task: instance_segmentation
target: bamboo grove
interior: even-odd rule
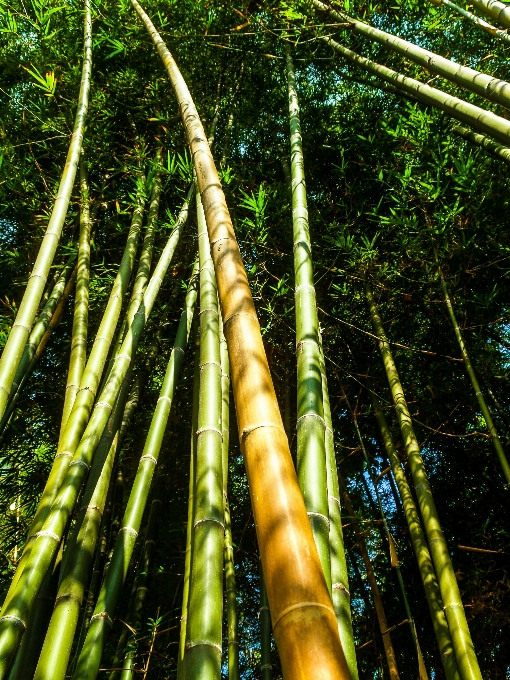
[[[0,347],[0,590],[0,678],[5,680],[328,679],[410,678],[437,680],[508,679],[510,671],[509,495],[510,491],[509,239],[510,87],[508,77],[510,6],[497,0],[475,0],[471,5],[443,0],[384,0],[192,1],[1,0],[0,5]]]

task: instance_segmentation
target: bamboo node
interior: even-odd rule
[[[326,433],[330,433],[330,434],[334,435],[334,434],[333,430],[326,425],[325,427]]]
[[[297,295],[297,294],[300,289],[306,288],[312,291],[315,296],[315,288],[313,284],[304,283],[306,284],[301,284],[295,287],[295,295]]]
[[[53,539],[58,543],[60,542],[60,537],[56,534],[50,531],[46,530],[42,530],[35,534],[36,539],[37,538],[42,536],[46,536]]]
[[[328,517],[321,513],[310,511],[307,514],[309,518],[312,517],[317,517],[327,521],[328,529],[330,525],[330,521]]]
[[[213,361],[207,361],[200,364],[200,369],[201,371],[203,367],[209,365],[213,365],[219,367],[221,372],[221,364],[217,362]]]
[[[463,609],[464,607],[462,603],[453,603],[449,605],[443,607],[443,610],[446,614],[447,610],[455,608],[459,608]]]
[[[259,612],[265,611],[267,611],[265,610],[270,611],[269,606],[264,605],[259,608]]]
[[[129,361],[131,360],[131,356],[129,354],[125,353],[119,353],[118,355],[117,353],[116,359],[120,358],[121,357],[125,358]]]
[[[293,611],[297,609],[307,608],[311,607],[315,607],[327,610],[330,613],[335,616],[334,612],[331,606],[322,603],[316,602],[302,602],[288,607],[281,612],[278,617],[273,623],[273,631],[282,619]]]
[[[55,606],[61,601],[70,600],[74,600],[80,604],[81,604],[81,598],[71,593],[67,593],[57,597],[55,600]],[[49,598],[47,599],[51,599],[53,598]]]
[[[207,308],[203,308],[205,309],[201,309],[198,315],[200,317],[203,313],[207,312],[211,312],[217,314],[218,314],[218,310],[217,309]]]
[[[260,667],[262,669],[260,670],[268,669],[272,669],[272,664],[265,664]]]
[[[138,535],[138,533],[134,528],[127,526],[123,527],[119,530],[119,533],[123,531],[133,534],[135,537],[135,539]]]
[[[208,431],[213,431],[219,434],[223,441],[223,436],[221,431],[217,428],[213,427],[203,427],[196,431],[196,435],[197,437],[202,433]]]
[[[162,400],[166,400],[167,401],[171,404],[172,404],[172,399],[170,397],[163,395],[158,398],[158,402]]]
[[[74,460],[76,461],[72,461],[69,465],[69,467],[76,465],[78,465],[84,467],[87,472],[89,469],[89,465],[84,462],[85,461],[79,460]]]
[[[182,353],[183,355],[185,354],[185,350],[179,346],[174,346],[173,350],[171,351],[175,352],[178,351]]]
[[[0,618],[0,622],[6,620],[8,620],[21,624],[21,625],[25,631],[26,627],[26,624],[22,619],[15,615],[5,615]]]
[[[110,627],[114,624],[112,620],[106,611],[104,611],[97,614],[95,614],[91,617],[91,621],[96,620],[104,620]]]
[[[25,329],[29,334],[31,331],[31,327],[28,325],[23,323],[17,322],[16,321],[13,325],[12,329],[13,331],[15,327],[19,327]]]
[[[350,598],[350,593],[348,589],[346,588],[344,584],[339,582],[332,585],[332,590],[340,590],[346,593],[349,598]]]
[[[186,650],[195,647],[205,645],[210,646],[216,649],[217,649],[221,654],[222,650],[222,646],[214,642],[206,640],[197,640],[196,642],[190,641],[186,643],[185,648]]]
[[[318,347],[318,342],[315,340],[306,339],[299,341],[296,345],[296,353],[302,345],[310,344]]]
[[[335,497],[336,496],[328,495],[328,499],[333,501],[334,502],[341,508],[341,504],[340,499]]]
[[[65,452],[61,452],[57,454],[56,453],[55,459],[59,457],[65,456],[72,457],[73,455],[73,453],[68,451],[63,451]]]
[[[96,408],[99,407],[104,407],[108,410],[111,411],[112,409],[112,405],[105,401],[98,401],[96,404]]]
[[[216,243],[222,241],[232,240],[237,243],[236,239],[231,237],[220,237],[210,242],[211,249]]]
[[[248,316],[254,319],[259,323],[258,317],[256,315],[249,312],[239,312],[231,314],[227,319],[223,319],[223,326],[225,327],[228,322],[232,319],[237,316],[241,316],[243,315]]]
[[[299,417],[296,422],[296,427],[297,427],[302,419],[307,418],[314,418],[320,421],[323,426],[326,427],[324,418],[321,416],[317,414],[313,413],[306,413]]]
[[[275,423],[267,422],[262,422],[262,423],[250,426],[244,428],[241,434],[241,442],[243,442],[254,430],[266,427],[270,427],[278,429],[286,436],[285,430],[279,425]]]
[[[201,523],[209,521],[214,522],[218,524],[224,529],[224,523],[219,520],[219,519],[212,517],[203,517],[195,522],[193,526],[195,528]]]
[[[155,464],[156,465],[158,461],[157,460],[155,457],[150,454],[146,454],[142,456],[140,460],[144,460],[145,459],[149,460]]]

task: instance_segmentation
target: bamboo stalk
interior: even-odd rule
[[[200,197],[197,191],[197,214],[200,264],[200,390],[198,420],[196,468],[196,484],[194,502],[193,539],[194,545],[191,566],[186,641],[184,662],[185,678],[191,680],[195,678],[219,680],[221,670],[223,577],[224,520],[222,426],[222,401],[221,380],[222,372],[219,336],[219,316],[216,281],[204,213]]]
[[[508,5],[498,0],[471,0],[472,5],[484,14],[490,16],[504,26],[510,29],[510,9]]]
[[[88,323],[89,288],[90,270],[90,244],[91,222],[87,163],[82,153],[80,164],[80,229],[78,251],[77,275],[72,333],[71,340],[71,348],[64,403],[61,427],[61,435],[65,428],[77,394],[86,364]]]
[[[443,667],[447,680],[459,680],[459,674],[450,634],[436,575],[419,516],[412,494],[398,456],[389,427],[377,396],[369,383],[368,387],[371,395],[375,416],[380,430],[383,442],[398,488],[410,534],[411,539],[423,584]]]
[[[177,676],[178,680],[183,680],[185,673],[184,667],[186,636],[189,602],[189,593],[192,553],[194,542],[193,537],[194,515],[194,503],[196,484],[196,461],[198,422],[200,379],[200,331],[198,326],[195,333],[194,376],[193,389],[191,446],[189,484],[185,562],[183,588],[183,599],[180,626],[179,651],[178,655]]]
[[[492,102],[508,108],[510,104],[510,83],[500,79],[487,75],[469,67],[464,66],[443,57],[410,42],[351,17],[343,12],[339,12],[329,7],[319,0],[312,0],[314,7],[321,12],[325,12],[339,21],[349,23],[348,27],[370,39],[383,45],[413,62],[467,90],[479,95]]]
[[[510,165],[510,148],[496,142],[485,135],[473,131],[459,125],[455,125],[451,128],[453,132],[476,145],[483,148],[495,156],[502,159],[506,163]]]
[[[222,406],[221,411],[223,492],[224,504],[224,552],[225,589],[227,618],[228,664],[228,674],[229,680],[240,680],[239,655],[238,618],[237,611],[237,594],[235,574],[235,566],[230,513],[227,490],[229,465],[229,410],[230,372],[228,350],[221,322],[221,316],[219,316],[219,328]]]
[[[461,680],[481,680],[481,675],[468,626],[455,574],[446,542],[444,537],[417,439],[413,428],[412,421],[400,380],[384,330],[380,316],[370,286],[366,284],[366,295],[375,335],[379,337],[378,343],[393,399],[407,455],[424,527],[428,540],[432,559],[437,576]]]
[[[173,348],[171,353],[160,394],[126,508],[121,529],[118,534],[112,558],[108,566],[105,577],[83,647],[80,653],[72,680],[95,680],[100,664],[101,658],[120,598],[150,490],[152,480],[157,463],[189,335],[197,293],[196,286],[196,265],[195,265],[186,297],[185,307],[182,313]]]
[[[334,445],[334,436],[328,386],[321,339],[319,334],[320,346],[320,368],[322,384],[325,427],[325,441],[327,472],[327,483],[329,522],[329,538],[331,561],[332,593],[332,600],[336,615],[340,639],[352,679],[357,680],[358,672],[354,639],[352,626],[349,581],[342,527],[339,481]]]
[[[0,623],[0,679],[4,668],[8,667],[22,635],[26,620],[51,559],[59,544],[103,431],[129,368],[146,323],[170,263],[188,212],[188,205],[186,201],[152,276],[139,309],[122,344],[107,382],[101,394],[56,496],[41,530],[37,534],[24,568],[16,583],[10,601],[4,606]],[[74,403],[78,404],[79,395]]]
[[[332,49],[354,64],[390,83],[399,89],[415,97],[424,104],[440,109],[453,118],[465,123],[476,129],[493,137],[502,143],[508,145],[510,141],[510,122],[495,114],[456,97],[450,95],[419,81],[399,73],[387,67],[361,56],[326,36],[320,36],[321,40],[332,47]]]
[[[510,466],[508,461],[488,407],[479,384],[472,364],[460,329],[455,314],[444,277],[439,267],[439,276],[444,297],[448,312],[464,361],[465,368],[472,385],[473,389],[492,441],[496,455],[501,466],[506,483],[510,485]]]
[[[82,71],[76,116],[71,140],[57,195],[46,231],[15,319],[0,360],[0,419],[5,411],[13,380],[17,370],[39,306],[62,231],[74,183],[83,140],[90,88],[92,61],[92,23],[90,9],[90,0],[84,0],[84,49]]]
[[[322,381],[320,367],[319,329],[313,273],[302,143],[299,106],[294,68],[290,48],[286,42],[286,64],[288,87],[291,158],[293,241],[294,262],[297,374],[297,468],[298,478],[328,588],[331,594],[331,569],[329,539],[329,523],[325,439],[326,428],[324,418]]]
[[[348,679],[349,674],[338,635],[336,619],[296,476],[264,350],[260,329],[248,281],[223,193],[202,125],[191,96],[174,60],[149,18],[136,0],[132,0],[132,4],[146,27],[164,64],[175,91],[195,167],[206,219],[217,280],[225,335],[228,345],[241,448],[245,460],[255,521],[271,610],[275,640],[279,649],[284,675],[295,680],[309,678]]]

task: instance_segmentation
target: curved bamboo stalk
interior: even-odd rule
[[[92,24],[90,8],[90,0],[85,0],[84,25],[84,50],[81,81],[73,133],[53,210],[31,274],[16,317],[0,360],[0,419],[6,408],[13,380],[17,370],[39,306],[63,227],[75,179],[83,140],[90,88],[92,61]]]
[[[339,481],[334,445],[334,436],[327,380],[321,339],[319,334],[320,346],[320,367],[322,383],[324,416],[326,429],[325,434],[326,463],[327,467],[327,484],[329,519],[329,539],[331,560],[332,600],[336,615],[340,638],[352,680],[358,680],[358,672],[354,639],[352,625],[348,570],[346,559],[342,527]]]
[[[353,507],[346,487],[341,477],[339,482],[344,500],[345,506],[353,526],[356,537],[358,548],[365,564],[367,578],[369,583],[380,629],[382,639],[389,673],[391,680],[399,680],[399,674],[394,649],[392,643],[384,607],[375,575],[367,549],[364,537],[359,527]]]
[[[160,393],[124,515],[122,527],[118,534],[112,558],[108,566],[105,577],[83,647],[80,653],[72,680],[95,680],[100,666],[101,658],[122,591],[150,490],[153,476],[157,463],[189,335],[197,293],[196,284],[196,274],[197,266],[195,265],[186,297],[185,307],[182,313],[175,340]]]
[[[180,623],[180,631],[177,676],[177,680],[183,680],[185,676],[184,666],[187,623],[189,604],[189,591],[192,556],[194,541],[193,531],[194,517],[194,502],[196,486],[196,461],[198,422],[200,379],[200,330],[197,325],[195,336],[194,377],[193,388],[191,445],[189,487],[185,562],[183,588],[183,599]]]
[[[144,204],[143,187],[139,185],[129,234],[116,278],[82,378],[79,391],[64,431],[61,435],[53,464],[29,530],[26,544],[4,602],[2,609],[2,614],[9,604],[15,588],[29,558],[31,550],[37,536],[45,521],[87,424],[120,312],[123,298],[127,290],[136,254],[142,221]]]
[[[399,89],[415,97],[424,104],[440,109],[452,117],[490,135],[504,144],[510,144],[510,122],[490,111],[483,109],[412,78],[402,75],[387,67],[361,56],[326,36],[320,36],[321,40],[352,63],[390,83]]]
[[[502,159],[506,163],[510,165],[510,148],[502,145],[498,143],[486,136],[459,125],[456,125],[451,128],[453,132],[476,145],[483,148],[495,156]]]
[[[80,165],[80,228],[78,252],[77,275],[71,343],[71,348],[62,419],[61,424],[61,436],[64,431],[77,394],[86,364],[88,323],[89,286],[90,270],[90,244],[91,222],[87,162],[82,154]]]
[[[378,342],[400,426],[402,437],[408,456],[409,465],[428,542],[439,585],[460,675],[463,680],[478,680],[482,678],[468,626],[455,574],[434,501],[427,475],[401,383],[370,286],[366,284],[366,295],[375,335],[379,338]]]
[[[262,567],[262,561],[259,557],[259,578],[260,600],[259,619],[260,631],[261,653],[260,661],[261,663],[261,680],[272,680],[273,674],[272,670],[271,651],[271,618],[268,599],[265,584]]]
[[[490,35],[504,42],[510,43],[510,37],[506,31],[497,28],[488,23],[484,20],[470,12],[466,10],[450,0],[430,0],[434,5],[439,6],[444,5],[454,10],[466,18],[472,23],[477,26]]]
[[[497,0],[471,0],[472,5],[484,14],[491,17],[507,28],[510,28],[510,7],[506,4]]]
[[[389,427],[378,399],[370,384],[368,384],[372,400],[375,415],[398,488],[400,495],[414,550],[423,584],[443,667],[447,680],[459,680],[460,677],[450,634],[436,575],[418,513],[412,494],[398,456]]]
[[[240,680],[239,657],[238,619],[237,610],[237,595],[230,509],[227,492],[229,464],[229,407],[230,385],[230,372],[228,350],[220,316],[219,317],[219,331],[220,349],[222,405],[221,412],[223,495],[224,501],[224,555],[225,589],[227,616],[228,664],[228,674],[229,680]]]
[[[312,0],[314,7],[340,21],[349,23],[350,28],[368,38],[381,44],[431,72],[435,73],[459,86],[483,97],[488,100],[507,108],[510,106],[510,83],[505,81],[485,74],[469,67],[464,66],[443,57],[410,42],[351,17],[343,12],[336,11],[318,0]]]
[[[464,361],[465,368],[472,385],[473,389],[492,441],[496,455],[501,466],[506,483],[510,485],[510,466],[494,423],[491,414],[484,397],[479,384],[472,364],[460,329],[455,314],[444,277],[439,267],[439,276],[444,297],[448,312]]]
[[[286,63],[288,87],[291,158],[293,240],[295,287],[296,346],[297,364],[297,463],[298,480],[303,496],[328,588],[331,594],[331,568],[329,542],[329,521],[325,442],[325,428],[322,385],[320,365],[319,328],[317,312],[310,239],[299,106],[294,69],[290,48],[286,42]]]
[[[91,464],[100,439],[131,363],[146,323],[177,245],[182,227],[187,218],[188,205],[186,201],[147,287],[142,302],[117,356],[112,371],[95,407],[91,417],[44,523],[35,540],[22,572],[17,581],[10,600],[3,608],[0,623],[0,678],[4,677],[2,673],[10,664],[9,660],[15,652],[26,624],[25,623],[42,580],[61,539],[85,477]]]
[[[184,661],[184,678],[191,680],[195,678],[219,680],[221,672],[223,577],[224,511],[222,456],[222,401],[221,378],[222,372],[219,336],[219,314],[216,281],[204,213],[200,197],[197,192],[197,211],[200,269],[200,390],[198,420],[193,529],[193,558],[191,564],[186,641]]]
[[[350,678],[339,639],[336,619],[296,476],[264,350],[260,329],[246,274],[225,199],[204,130],[189,91],[173,58],[147,15],[136,0],[132,0],[132,4],[146,27],[164,64],[175,91],[195,167],[209,234],[231,367],[231,373],[241,446],[246,466],[255,521],[273,622],[273,631],[279,650],[284,674],[296,680],[312,677],[331,680]]]

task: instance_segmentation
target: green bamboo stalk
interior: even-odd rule
[[[194,502],[196,487],[196,463],[198,423],[200,380],[200,331],[197,325],[195,337],[194,375],[193,390],[191,446],[188,505],[186,544],[182,610],[180,622],[180,631],[177,673],[177,679],[182,680],[185,676],[184,666],[185,662],[185,652],[186,636],[189,602],[189,592],[192,554],[194,542],[193,537],[194,513]]]
[[[444,277],[439,267],[439,276],[444,297],[448,312],[464,361],[465,368],[472,385],[473,389],[492,441],[496,455],[501,466],[506,483],[510,485],[510,466],[492,418],[491,414],[484,397],[479,384],[472,364],[460,329],[455,314]]]
[[[61,436],[54,461],[29,531],[24,550],[2,607],[2,615],[8,606],[18,582],[28,560],[37,535],[45,521],[87,424],[120,312],[123,298],[127,290],[137,249],[144,207],[143,186],[139,182],[131,226],[117,275],[81,381],[80,388],[64,432]]]
[[[188,611],[184,665],[185,679],[219,680],[221,671],[223,575],[224,517],[221,419],[222,415],[221,364],[219,334],[219,314],[215,274],[204,213],[200,196],[197,192],[197,211],[200,269],[200,389],[197,440],[196,479],[192,560],[190,578]]]
[[[510,28],[510,7],[506,4],[497,0],[471,0],[471,4],[482,13],[491,17],[507,28]]]
[[[321,12],[325,12],[339,21],[348,23],[348,28],[372,40],[381,44],[431,72],[435,73],[459,86],[464,88],[493,102],[508,108],[510,104],[510,83],[490,76],[468,67],[459,64],[403,39],[355,19],[343,12],[336,11],[319,0],[312,0],[314,7]]]
[[[85,0],[84,25],[84,53],[77,111],[71,141],[57,195],[46,231],[16,317],[0,360],[0,418],[2,418],[6,408],[13,380],[17,370],[39,306],[62,231],[74,183],[82,145],[89,97],[92,63],[92,23],[90,9],[90,0]]]
[[[222,400],[221,419],[222,441],[222,464],[224,511],[224,554],[225,588],[227,619],[228,658],[228,674],[229,680],[240,680],[239,657],[238,619],[237,610],[237,595],[230,509],[227,492],[229,463],[229,407],[230,385],[230,372],[228,350],[225,337],[223,333],[223,324],[219,315],[220,362],[221,366],[221,388]]]
[[[95,407],[79,445],[41,530],[37,535],[25,567],[17,582],[10,602],[4,606],[0,623],[0,677],[8,667],[22,635],[26,620],[52,557],[60,541],[102,434],[120,390],[150,313],[173,255],[188,212],[188,200],[184,206],[164,249],[146,290],[142,302],[117,356],[112,371]],[[189,192],[188,199],[193,194],[193,187]],[[78,404],[79,394],[74,404]]]
[[[326,429],[325,434],[329,523],[330,521],[329,536],[331,563],[332,593],[332,600],[338,624],[340,639],[352,680],[358,680],[358,672],[354,639],[352,625],[348,571],[342,530],[341,507],[337,466],[334,445],[334,435],[326,372],[321,338],[319,333],[320,345],[320,367],[322,384],[324,416]]]
[[[260,598],[259,621],[260,628],[261,654],[260,660],[261,662],[261,680],[272,680],[273,672],[272,672],[271,649],[271,617],[265,584],[262,565],[262,561],[259,557],[259,580]]]
[[[426,535],[428,539],[431,555],[436,572],[457,662],[459,673],[462,680],[481,680],[481,675],[465,614],[458,586],[446,541],[444,537],[417,439],[413,427],[411,418],[401,383],[370,286],[366,284],[366,295],[375,335],[379,338],[378,342],[400,426],[402,437],[408,457],[409,465]]]
[[[459,680],[459,674],[451,637],[443,607],[443,603],[436,575],[419,516],[412,494],[398,456],[389,427],[377,396],[369,382],[368,386],[371,396],[375,415],[398,488],[423,584],[443,667],[447,680]]]
[[[331,594],[331,569],[329,545],[329,524],[325,440],[325,428],[320,360],[319,331],[309,228],[302,142],[299,114],[299,107],[294,69],[290,49],[286,42],[286,62],[288,85],[291,158],[295,293],[297,376],[298,391],[297,400],[297,469],[299,481],[328,588]]]
[[[417,635],[415,623],[410,608],[397,554],[395,542],[389,529],[381,498],[372,471],[370,462],[359,427],[356,415],[351,406],[348,398],[342,386],[342,392],[348,408],[351,414],[357,435],[358,440],[364,459],[369,476],[376,495],[378,508],[388,545],[390,555],[389,556],[390,566],[395,569],[400,591],[410,630],[411,636],[417,656],[419,675],[420,680],[428,680],[428,677]],[[372,505],[372,497],[368,485],[364,484],[366,492]],[[378,512],[373,505],[374,515]],[[363,475],[361,480],[365,482]]]
[[[502,159],[506,163],[510,165],[510,148],[502,145],[496,142],[485,135],[473,131],[459,125],[455,125],[451,128],[453,132],[476,145],[483,148],[495,156]]]
[[[89,286],[90,272],[90,243],[91,221],[87,163],[82,153],[80,164],[80,229],[78,251],[78,267],[75,294],[74,312],[71,342],[71,350],[61,425],[61,436],[65,428],[77,394],[86,364],[88,323]]]
[[[456,11],[466,18],[472,23],[477,26],[490,35],[504,42],[510,43],[510,37],[505,30],[498,29],[479,17],[461,7],[450,0],[431,0],[432,4],[439,6],[444,5]]]
[[[400,90],[412,95],[425,104],[440,109],[453,118],[465,123],[476,129],[493,137],[502,143],[508,145],[510,141],[510,122],[495,114],[444,92],[412,78],[403,75],[387,67],[361,56],[326,36],[320,36],[321,40],[352,63],[390,83]]]
[[[118,604],[149,494],[154,471],[157,463],[189,335],[197,293],[196,284],[196,276],[197,266],[195,265],[186,297],[185,307],[182,313],[173,348],[157,404],[124,515],[122,527],[118,534],[112,558],[108,567],[84,644],[79,656],[72,680],[94,680],[99,669],[102,654]]]

